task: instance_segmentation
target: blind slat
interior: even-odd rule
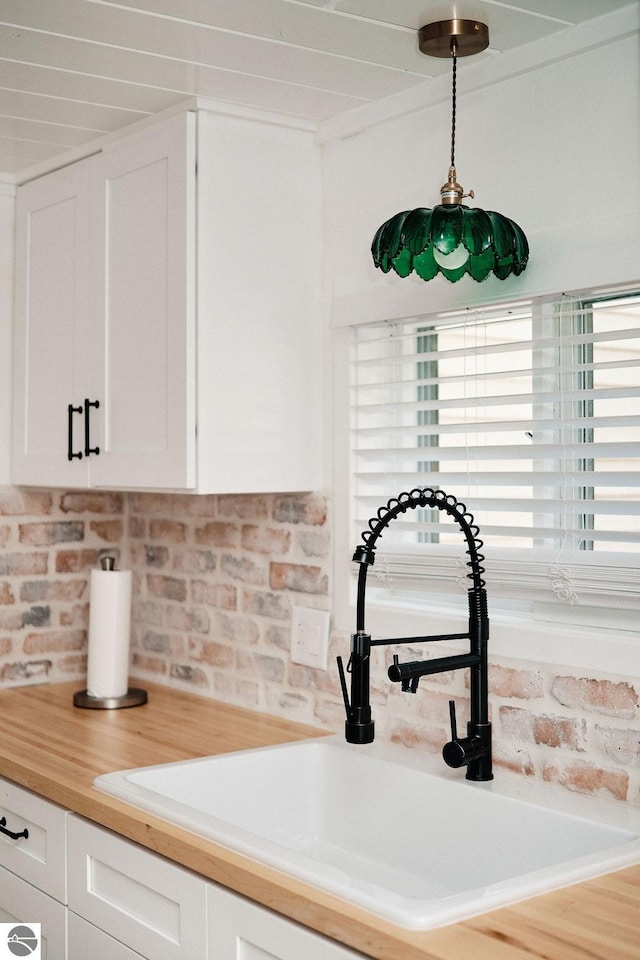
[[[569,498],[561,501],[552,501],[535,498],[511,499],[507,502],[502,499],[479,496],[474,499],[474,508],[478,513],[486,511],[499,511],[506,514],[510,513],[537,512],[557,516],[561,516],[569,509],[579,512],[597,515],[632,516],[640,516],[640,501],[635,502],[608,500],[586,500]],[[422,529],[421,522],[409,520],[408,515],[397,521],[407,527],[411,524],[415,530]],[[373,515],[379,503],[375,498],[367,498]]]
[[[559,444],[539,444],[505,445],[489,444],[481,446],[473,444],[454,446],[450,445],[373,448],[362,447],[358,451],[358,457],[373,461],[379,460],[381,456],[388,457],[391,463],[395,457],[410,458],[417,462],[436,459],[441,461],[460,460],[470,461],[485,460],[509,460],[522,459],[536,461],[549,459],[568,458],[584,460],[607,459],[623,459],[636,460],[640,459],[640,442],[627,442],[616,443],[563,443],[559,452]]]
[[[385,426],[374,426],[358,425],[357,433],[368,442],[377,437],[406,437],[410,439],[419,436],[435,436],[466,433],[470,434],[478,431],[480,425],[464,423],[443,423],[432,425],[428,423],[419,425]],[[482,434],[503,432],[557,430],[563,425],[568,428],[585,428],[585,419],[563,418],[561,425],[556,418],[530,420],[504,421],[486,420],[481,423]],[[591,428],[635,428],[637,424],[637,416],[612,416],[610,417],[590,417],[587,424]]]
[[[376,413],[388,410],[391,405],[402,411],[422,411],[464,408],[471,410],[486,407],[523,405],[561,403],[569,404],[574,401],[581,401],[638,399],[638,387],[603,388],[598,390],[573,390],[544,392],[546,391],[480,396],[460,396],[449,399],[445,397],[431,399],[404,401],[398,400],[373,403],[363,403],[357,407],[361,414]]]
[[[436,486],[454,494],[454,485],[460,488],[465,487],[483,486],[490,484],[505,486],[524,486],[533,488],[543,486],[556,491],[578,479],[581,486],[592,487],[597,484],[598,488],[638,488],[640,484],[640,475],[635,471],[618,472],[612,471],[603,471],[596,474],[590,471],[571,476],[559,471],[540,471],[533,473],[526,471],[492,471],[474,472],[470,470],[462,472],[429,470],[415,471],[380,470],[356,475],[363,490],[367,483],[375,482],[376,486],[384,497],[393,495],[400,491],[417,487]]]
[[[567,540],[589,541],[590,549],[626,549],[640,540],[640,296],[632,295],[606,301],[545,303],[495,311],[486,309],[440,318],[422,318],[356,329],[353,362],[351,427],[355,497],[379,505],[402,490],[435,485],[467,503],[471,511],[483,513],[482,534],[502,540],[539,538],[565,545]],[[407,528],[401,536],[438,533],[439,519]]]

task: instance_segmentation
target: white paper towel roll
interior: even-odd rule
[[[87,692],[91,697],[112,698],[124,696],[128,689],[131,593],[131,571],[101,570],[91,570]]]

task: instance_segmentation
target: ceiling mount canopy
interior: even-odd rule
[[[457,58],[480,53],[489,45],[489,33],[486,25],[477,21],[454,19],[422,26],[418,35],[420,49],[423,54],[452,60],[452,104],[450,164],[446,183],[440,188],[441,203],[433,208],[421,208],[400,212],[383,224],[376,233],[371,248],[375,266],[387,273],[392,269],[403,278],[414,272],[424,280],[433,279],[439,272],[453,283],[468,274],[477,281],[485,280],[491,272],[502,281],[512,274],[518,275],[526,269],[529,253],[527,240],[521,228],[512,220],[496,212],[468,207],[461,202],[466,197],[475,198],[472,190],[466,193],[457,180],[455,157]]]
[[[418,32],[419,50],[425,55],[449,59],[452,55],[452,43],[456,45],[456,57],[463,57],[476,54],[485,50],[489,44],[489,33],[487,25],[477,21],[461,19],[452,19],[424,25]]]

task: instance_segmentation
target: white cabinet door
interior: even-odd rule
[[[60,903],[35,888],[18,877],[0,867],[0,922],[22,924],[37,923],[41,924],[41,957],[45,960],[66,960],[66,908]]]
[[[70,815],[68,832],[69,892],[69,909],[132,949],[155,960],[190,960],[194,957],[206,960],[206,880],[143,848],[74,815]]]
[[[364,960],[364,956],[237,895],[221,887],[210,884],[208,910],[209,932],[209,957],[213,960]]]
[[[110,144],[96,159],[97,182],[101,193],[99,235],[101,294],[97,377],[104,406],[101,455],[91,459],[91,485],[96,486],[188,489],[195,484],[195,114],[187,112]]]
[[[87,460],[84,455],[84,401],[87,397],[90,359],[87,353],[91,346],[81,332],[86,316],[87,295],[95,281],[91,237],[91,198],[93,162],[90,158],[25,185],[18,191],[16,218],[16,280],[14,358],[13,483],[81,486],[87,483]]]

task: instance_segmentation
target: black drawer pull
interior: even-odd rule
[[[82,414],[83,410],[82,406],[74,406],[71,404],[68,405],[68,460],[71,461],[76,458],[81,460],[83,456],[82,452],[73,452],[73,414],[76,413]]]
[[[99,446],[95,447],[91,447],[90,442],[90,408],[99,408],[100,404],[98,400],[92,402],[89,399],[85,398],[84,403],[84,422],[85,444],[85,448],[84,452],[87,457],[93,454],[97,455],[101,452]]]
[[[13,832],[6,828],[6,817],[3,816],[0,820],[0,833],[4,834],[12,839],[16,840],[22,838],[28,839],[29,833],[27,828],[20,832]]]

